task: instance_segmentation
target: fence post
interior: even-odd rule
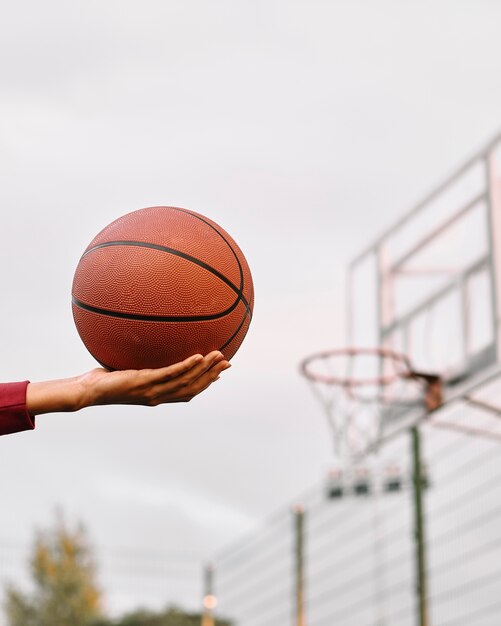
[[[305,516],[305,512],[303,507],[299,505],[293,508],[294,518],[295,544],[295,626],[306,626],[305,607],[305,595],[304,591],[305,583],[304,553],[305,541],[304,542],[305,526],[304,522]]]
[[[426,556],[425,547],[425,518],[423,502],[423,495],[425,475],[424,474],[421,455],[421,439],[418,426],[414,426],[411,430],[413,469],[413,475],[412,479],[414,494],[414,518],[415,530],[414,534],[415,540],[416,588],[418,611],[418,626],[429,626],[427,592]]]

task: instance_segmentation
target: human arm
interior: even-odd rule
[[[187,402],[210,386],[230,364],[224,358],[220,352],[215,351],[205,356],[195,355],[181,362],[164,368],[154,369],[114,371],[110,372],[102,368],[97,368],[83,375],[71,378],[29,384],[27,388],[26,403],[29,414],[36,415],[52,412],[73,412],[89,406],[116,404],[133,404],[151,406],[166,403]]]
[[[154,369],[116,371],[110,372],[102,368],[97,368],[80,376],[56,380],[33,383],[29,382],[0,384],[0,435],[34,428],[34,416],[52,412],[74,412],[86,407],[111,404],[132,404],[154,406],[165,403],[187,402],[210,386],[230,364],[224,358],[220,352],[215,351],[205,356],[195,355],[182,362],[164,368]]]

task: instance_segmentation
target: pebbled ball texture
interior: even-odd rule
[[[187,209],[160,206],[143,209],[124,215],[107,226],[94,238],[84,252],[75,271],[72,290],[73,317],[80,336],[89,351],[100,364],[109,369],[135,369],[161,367],[178,362],[195,353],[205,354],[217,348],[230,360],[239,348],[246,334],[252,317],[254,294],[251,273],[243,253],[230,235],[210,219]]]

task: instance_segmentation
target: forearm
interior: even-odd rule
[[[48,413],[57,412],[72,412],[80,409],[87,405],[84,398],[84,390],[79,377],[32,383],[29,382],[26,393],[26,404],[28,412],[32,416]]]

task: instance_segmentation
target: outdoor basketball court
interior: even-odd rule
[[[36,414],[36,429],[0,437],[0,626],[27,626],[24,612],[18,620],[17,599],[24,597],[49,626],[91,626],[88,607],[108,626],[124,626],[140,610],[135,626],[419,626],[501,626],[501,80],[501,4],[487,0],[398,1],[394,0],[137,1],[79,2],[7,2],[0,25],[3,59],[1,111],[1,369],[0,381],[65,381],[95,369],[149,369],[218,349],[233,367],[188,403],[208,378],[186,392],[183,380],[171,396],[171,371],[156,393],[139,383],[140,404],[123,404],[121,393],[84,410]],[[93,587],[81,619],[48,615],[32,565],[39,535],[62,537],[62,522],[75,529],[85,526],[94,573],[83,567]],[[75,408],[97,399],[94,392],[68,403],[64,392],[54,409]],[[77,605],[52,594],[46,601],[56,612]]]
[[[233,618],[238,626],[265,626],[291,623],[295,626],[430,625],[492,626],[501,622],[499,592],[501,544],[499,482],[501,478],[501,345],[500,325],[501,237],[501,137],[496,137],[398,222],[357,255],[348,270],[346,299],[349,330],[345,347],[326,346],[326,351],[305,358],[300,368],[318,398],[332,438],[334,461],[324,487],[299,496],[295,507],[275,515],[259,532],[217,557],[215,576],[220,614]]]

